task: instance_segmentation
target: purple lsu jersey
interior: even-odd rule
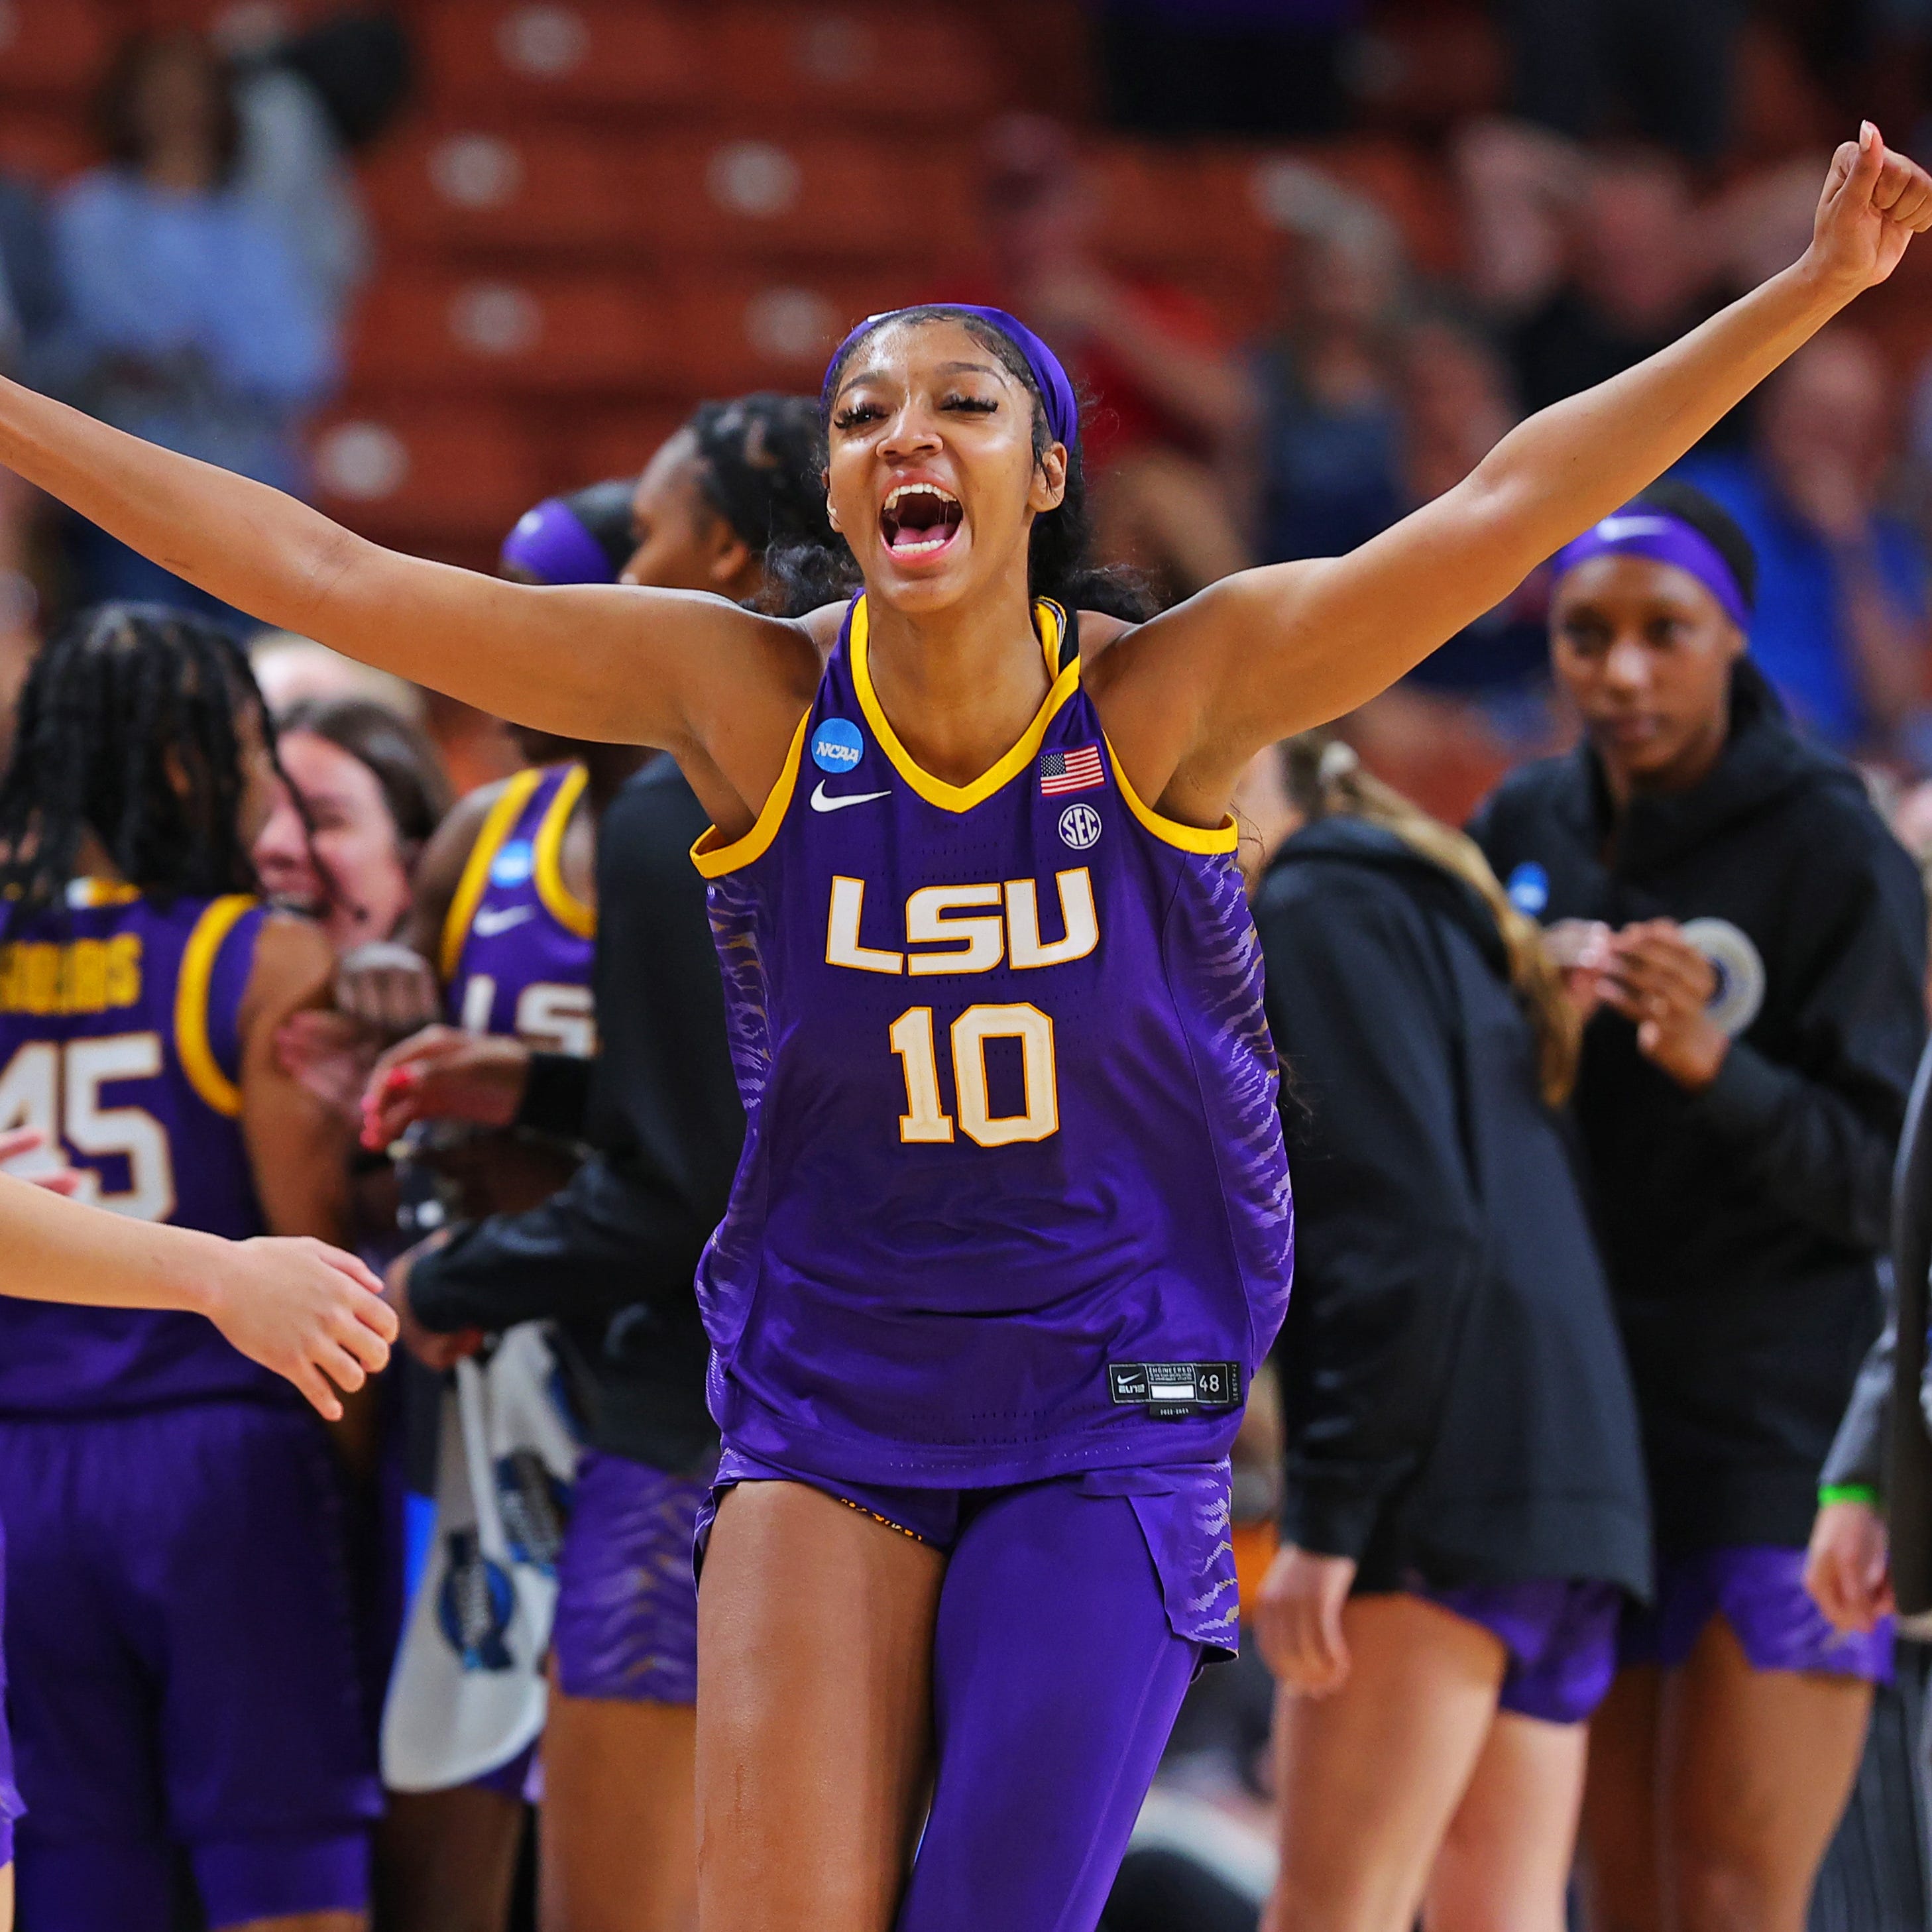
[[[1214,1461],[1228,1450],[1246,1385],[1282,1320],[1292,1266],[1292,1210],[1256,939],[1236,860],[1234,822],[1210,832],[1165,819],[1138,799],[1114,759],[1054,606],[1039,607],[1052,688],[1019,742],[974,784],[955,787],[923,771],[896,738],[870,683],[864,598],[856,600],[779,778],[750,832],[730,844],[708,832],[692,854],[707,886],[748,1130],[728,1210],[701,1260],[698,1288],[713,1348],[709,1395],[725,1440],[740,1450],[822,1476],[920,1486],[1011,1484],[1081,1470]]]
[[[69,886],[67,907],[8,930],[0,946],[0,1130],[34,1126],[86,1179],[82,1198],[126,1215],[244,1239],[264,1229],[241,1126],[239,1013],[265,912],[252,897],[181,898],[165,906],[119,886],[82,879]],[[86,1308],[0,1298],[0,1414],[104,1414],[226,1394],[290,1398],[280,1379],[240,1355],[204,1318],[184,1312]]]
[[[595,913],[568,891],[560,868],[563,837],[587,778],[582,765],[563,764],[522,771],[507,781],[478,832],[445,921],[440,964],[448,1022],[472,1032],[515,1036],[536,1048],[588,1058],[597,1050],[590,978],[596,928]]]

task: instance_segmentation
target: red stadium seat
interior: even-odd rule
[[[708,29],[710,68],[723,100],[764,115],[787,115],[822,125],[832,116],[848,124],[910,120],[926,127],[938,118],[976,121],[997,104],[990,50],[969,9],[957,4],[927,4],[914,9],[865,3],[828,8],[745,3],[718,8]]]
[[[319,425],[311,440],[316,500],[331,514],[363,533],[386,541],[448,539],[497,542],[520,512],[542,494],[542,472],[535,448],[512,413],[500,410],[368,400],[345,405]]]
[[[92,88],[100,77],[123,24],[100,0],[0,0],[0,95],[30,93],[80,94]]]
[[[369,292],[357,320],[350,364],[356,380],[369,386],[403,386],[430,392],[662,391],[666,300],[661,286],[643,278],[578,274],[544,277],[422,272],[386,279]]]
[[[695,102],[715,84],[700,58],[696,21],[690,13],[644,3],[617,4],[603,0],[444,0],[423,16],[422,46],[429,98],[438,105],[499,107],[513,113],[593,108],[659,108]]]
[[[546,438],[544,455],[549,488],[559,492],[608,478],[638,474],[658,447],[682,424],[689,412],[681,403],[645,406],[619,404],[575,410],[554,425]]]
[[[667,248],[693,254],[772,254],[925,260],[957,254],[965,244],[974,214],[968,172],[942,142],[922,142],[910,152],[897,139],[835,136],[790,140],[760,135],[653,141],[631,161],[633,196],[656,241]]]
[[[500,132],[460,124],[419,130],[389,144],[362,175],[370,211],[386,237],[417,248],[557,249],[621,248],[649,232],[636,203],[632,179],[612,144],[585,134],[539,127]]]
[[[740,272],[694,275],[682,287],[673,307],[668,361],[687,393],[721,397],[760,388],[815,394],[830,352],[853,323],[866,314],[902,302],[914,292],[888,279],[845,278],[818,274],[760,277]]]

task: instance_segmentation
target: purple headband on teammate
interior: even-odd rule
[[[1021,352],[1043,400],[1047,423],[1052,436],[1072,451],[1078,443],[1080,410],[1072,384],[1060,360],[1047,344],[1010,314],[999,308],[980,304],[950,303],[916,305],[919,309],[933,308],[985,321],[1000,332]],[[870,316],[854,328],[838,346],[829,363],[821,392],[821,404],[829,416],[834,374],[854,343],[880,325],[916,310],[900,309]]]
[[[521,516],[504,541],[500,556],[503,566],[517,568],[546,586],[614,582],[616,574],[604,548],[563,498],[554,496],[538,504]]]
[[[1750,608],[1736,574],[1717,547],[1701,532],[1682,518],[1664,511],[1640,505],[1627,506],[1605,518],[1561,549],[1553,560],[1557,578],[1592,558],[1604,555],[1635,555],[1684,569],[1702,582],[1740,630],[1749,628]]]

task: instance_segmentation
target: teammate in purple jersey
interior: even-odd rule
[[[362,1923],[368,1882],[367,1825],[376,1802],[351,1642],[338,1481],[326,1435],[279,1379],[188,1312],[0,1303],[0,1506],[12,1546],[7,1622],[20,1780],[32,1807],[18,1833],[22,1917],[50,1932],[164,1932],[184,1859],[211,1927],[260,1923],[345,1932]],[[85,617],[41,652],[22,692],[15,755],[0,788],[0,1124],[35,1126],[86,1176],[86,1196],[129,1217],[232,1237],[338,1231],[347,1170],[341,1132],[274,1062],[274,1028],[327,986],[328,949],[307,922],[266,914],[249,893],[248,842],[272,796],[273,754],[246,662],[222,633],[159,608],[110,606]]]
[[[1495,603],[1554,550],[1653,478],[1932,226],[1932,179],[1865,128],[1834,157],[1804,257],[1664,352],[1520,424],[1460,484],[1350,556],[1244,572],[1144,623],[1087,610],[1076,636],[1041,597],[1079,616],[1087,596],[1076,404],[1058,362],[1012,317],[956,305],[872,318],[841,350],[828,376],[827,497],[866,596],[784,620],[687,593],[511,585],[386,552],[290,499],[132,440],[14,385],[0,386],[0,460],[240,608],[544,730],[656,743],[674,752],[716,822],[705,846],[750,1118],[742,1192],[705,1268],[718,1414],[742,1438],[710,1534],[700,1604],[699,1867],[706,1932],[770,1927],[1092,1927],[1186,1679],[1222,1632],[1221,1454],[1286,1294],[1288,1232],[1274,1084],[1226,806],[1256,749],[1359,705]]]

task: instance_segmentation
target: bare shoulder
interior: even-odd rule
[[[325,1003],[334,974],[334,951],[318,924],[300,914],[271,910],[261,924],[240,1016],[242,1031],[247,1035],[262,1019],[274,1023],[299,1006]]]

